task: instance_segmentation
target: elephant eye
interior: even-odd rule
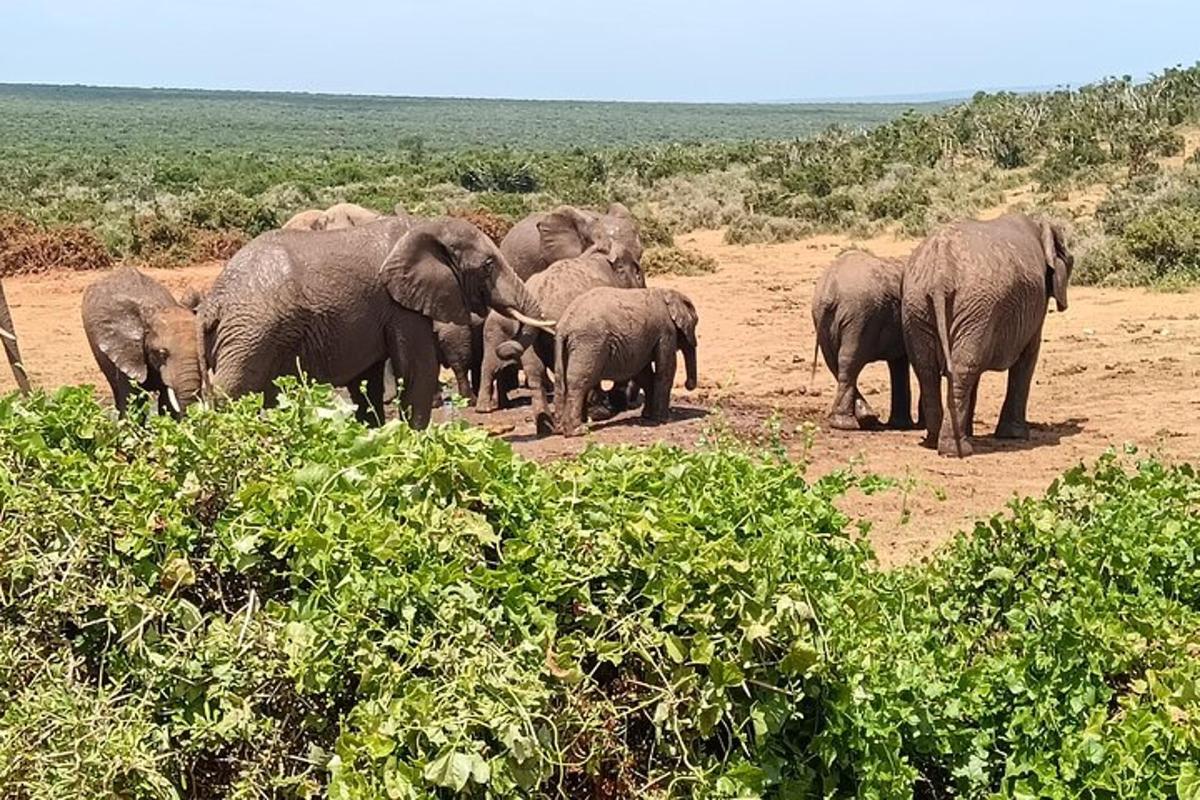
[[[483,262],[481,266],[481,270],[485,275],[489,274],[493,271],[495,264],[494,258],[488,256]]]

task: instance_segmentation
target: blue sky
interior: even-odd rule
[[[343,3],[303,0],[50,0],[39,2],[0,1],[0,82],[70,83],[449,96],[635,100],[742,101],[915,95],[987,88],[1074,85],[1111,74],[1144,75],[1170,65],[1200,61],[1200,1],[1026,0],[844,0],[817,3],[792,0],[545,2],[529,0],[351,0]]]

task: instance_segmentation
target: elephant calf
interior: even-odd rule
[[[686,386],[691,391],[697,384],[696,346],[697,312],[692,302],[680,292],[661,288],[645,289],[595,288],[571,302],[560,319],[555,338],[555,389],[559,431],[568,436],[583,433],[584,411],[589,394],[605,379],[620,383],[634,379],[646,394],[642,417],[662,422],[669,418],[670,396],[676,369],[676,350],[683,351],[687,375]]]
[[[194,310],[178,302],[165,287],[136,269],[127,265],[91,284],[83,294],[81,311],[85,333],[98,365],[110,385],[118,412],[124,415],[134,382],[147,392],[157,395],[159,412],[180,416],[187,406],[199,399],[202,381]],[[192,302],[200,302],[199,294],[188,293]]]
[[[837,389],[829,416],[830,427],[843,430],[856,430],[878,423],[878,418],[858,389],[857,380],[866,364],[885,360],[889,366],[891,385],[891,405],[888,428],[912,429],[909,365],[901,325],[901,279],[904,265],[896,261],[881,259],[862,251],[847,251],[828,266],[817,281],[812,304],[812,315],[819,348],[829,369],[837,380]]]

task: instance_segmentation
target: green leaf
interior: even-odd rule
[[[460,792],[473,776],[477,755],[462,753],[452,750],[447,750],[435,759],[427,764],[423,772],[423,777],[434,785]]]

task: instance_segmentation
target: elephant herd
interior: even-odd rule
[[[377,425],[383,420],[385,390],[393,375],[402,412],[415,428],[429,424],[442,365],[455,372],[459,391],[483,414],[505,406],[521,371],[529,387],[539,433],[579,434],[588,419],[600,420],[643,401],[642,417],[659,422],[667,419],[678,351],[684,354],[687,388],[695,388],[698,316],[694,304],[679,291],[645,287],[639,226],[626,208],[616,202],[603,212],[565,206],[520,221],[498,245],[465,219],[412,217],[399,208],[389,217],[343,204],[252,240],[229,261],[208,292],[178,298],[133,266],[115,270],[86,289],[81,307],[87,340],[122,414],[131,399],[156,398],[160,412],[179,415],[195,401],[262,393],[266,404],[274,402],[276,377],[300,373],[349,390],[360,420]],[[1007,390],[995,433],[999,438],[1028,438],[1027,405],[1049,298],[1064,312],[1073,262],[1059,227],[1047,221],[1013,213],[990,221],[958,221],[933,232],[904,263],[850,250],[830,264],[818,280],[811,307],[817,347],[838,384],[828,419],[832,428],[857,431],[880,423],[856,384],[867,363],[887,361],[891,383],[889,428],[925,430],[924,444],[949,457],[971,455],[978,384],[983,371],[1007,371]],[[0,286],[0,337],[20,388],[29,391],[9,311]],[[920,393],[915,427],[908,375],[915,371]]]
[[[1049,299],[1053,298],[1060,313],[1067,309],[1067,289],[1074,262],[1058,226],[1017,213],[989,221],[962,221],[944,226],[921,243],[905,263],[881,259],[858,251],[845,252],[820,276],[811,310],[819,348],[838,385],[828,420],[835,429],[859,429],[879,421],[858,389],[856,380],[866,363],[887,361],[891,380],[890,428],[912,429],[909,366],[916,374],[919,386],[918,425],[926,431],[924,444],[947,456],[970,456],[977,391],[982,371],[1007,371],[1007,391],[995,433],[998,438],[1028,439],[1026,409]],[[945,410],[942,401],[942,377],[947,381]]]
[[[470,222],[456,218],[419,218],[398,210],[388,217],[344,204],[325,211],[297,215],[285,228],[260,235],[233,255],[207,293],[176,299],[156,281],[130,266],[118,269],[88,287],[82,302],[83,325],[94,356],[110,385],[118,412],[124,413],[131,398],[157,397],[159,411],[179,415],[193,402],[261,393],[268,406],[275,401],[277,377],[302,373],[315,380],[347,388],[362,422],[380,424],[389,376],[393,376],[402,413],[415,428],[427,426],[438,390],[440,366],[454,370],[460,391],[484,413],[504,405],[521,369],[531,389],[539,431],[578,434],[587,416],[597,420],[637,402],[639,390],[645,393],[643,417],[666,420],[679,349],[685,353],[689,387],[696,383],[696,309],[686,297],[669,289],[647,289],[641,269],[642,246],[637,222],[623,205],[614,204],[603,212],[564,206],[523,219],[498,246]],[[549,409],[549,372],[554,374],[556,414]],[[606,396],[598,390],[603,379],[617,384]]]

